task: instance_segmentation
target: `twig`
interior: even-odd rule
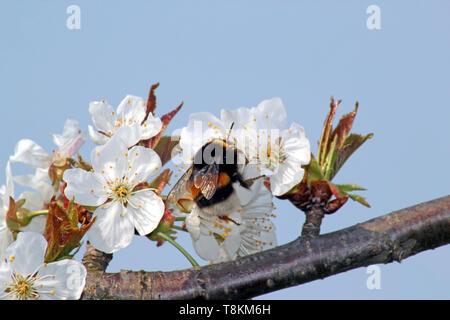
[[[83,263],[88,270],[97,271],[105,271],[109,263],[113,258],[113,254],[108,254],[103,252],[96,249],[88,242],[86,244],[86,250],[82,260]]]

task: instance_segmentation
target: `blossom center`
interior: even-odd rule
[[[34,287],[34,278],[31,274],[25,277],[19,274],[12,274],[12,283],[7,287],[5,291],[16,298],[20,300],[28,300],[29,298],[33,298],[37,299],[39,296],[37,292]]]
[[[119,201],[125,204],[129,199],[131,195],[131,187],[128,183],[121,181],[117,183],[111,188],[112,192],[112,196],[113,200]]]
[[[137,120],[132,118],[128,118],[128,119],[122,117],[118,117],[115,122],[115,128],[117,128],[117,129],[123,126],[130,126],[138,122],[137,121]]]
[[[263,144],[262,150],[258,154],[258,159],[264,166],[266,168],[270,170],[275,170],[279,164],[284,162],[286,158],[282,145],[281,136],[272,143],[268,140],[267,144]]]

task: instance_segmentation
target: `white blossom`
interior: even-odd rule
[[[135,146],[128,150],[127,146],[119,136],[115,136],[104,145],[96,147],[91,154],[92,171],[88,172],[78,168],[66,170],[62,179],[68,183],[64,193],[68,199],[74,198],[75,202],[83,205],[97,207],[94,213],[95,221],[87,233],[89,240],[93,246],[106,253],[114,252],[127,246],[131,243],[135,229],[142,235],[146,235],[155,229],[159,223],[164,211],[164,204],[160,197],[150,189],[143,189],[136,191],[135,187],[139,184],[146,181],[157,172],[161,166],[161,161],[158,155],[153,150],[140,146]]]
[[[104,100],[100,101],[91,102],[89,106],[89,110],[95,129],[91,126],[88,127],[91,140],[98,145],[103,145],[114,135],[119,136],[129,148],[142,140],[150,139],[156,135],[161,131],[162,125],[161,120],[150,113],[146,116],[146,104],[142,98],[130,95],[127,95],[119,105],[116,111]]]
[[[34,191],[25,191],[18,198],[26,200],[24,208],[34,211],[42,209],[45,202],[49,201],[53,195],[54,191],[49,179],[49,169],[52,164],[59,166],[64,164],[67,158],[73,157],[79,150],[85,141],[85,133],[82,131],[78,122],[72,119],[67,119],[65,123],[62,134],[52,134],[53,141],[58,148],[50,153],[32,140],[28,139],[22,139],[16,145],[14,154],[10,158],[10,162],[17,162],[35,168],[35,172],[31,174],[11,177],[13,181],[23,186],[31,188]],[[21,228],[22,231],[33,231],[42,233],[45,226],[46,216],[36,216],[28,226]]]
[[[272,193],[277,196],[283,195],[300,182],[303,178],[304,172],[303,165],[307,165],[310,160],[310,144],[302,127],[296,123],[292,123],[289,128],[286,125],[287,115],[282,102],[278,97],[272,99],[263,101],[256,107],[248,109],[244,108],[232,111],[226,110],[222,110],[222,119],[225,126],[234,122],[241,125],[239,132],[235,134],[235,138],[242,147],[251,163],[258,165],[260,172],[269,176]]]
[[[0,257],[4,256],[7,247],[13,240],[13,233],[8,229],[6,221],[6,216],[10,203],[10,197],[14,199],[15,195],[14,188],[14,178],[12,174],[9,160],[6,169],[6,185],[3,185],[0,189]],[[51,186],[43,182],[35,185],[37,192],[25,191],[19,197],[19,199],[26,199],[23,208],[33,211],[36,211],[42,209],[44,202],[49,200],[52,193]],[[20,228],[20,231],[34,231],[43,234],[46,222],[46,215],[33,217],[33,218],[29,224]]]
[[[256,108],[241,108],[234,110],[222,110],[220,119],[207,112],[192,114],[189,119],[188,125],[181,130],[180,141],[180,146],[182,150],[181,159],[181,165],[185,168],[192,163],[193,157],[202,146],[213,139],[226,139],[244,153],[249,163],[257,165],[260,173],[269,176],[272,193],[277,196],[282,195],[301,182],[305,171],[302,167],[310,162],[310,145],[304,130],[300,125],[293,123],[288,128],[286,125],[287,115],[280,98],[262,101]]]
[[[48,171],[48,169],[52,163],[59,164],[67,158],[73,157],[78,151],[85,141],[85,133],[81,130],[78,122],[72,119],[66,120],[62,134],[52,134],[54,142],[58,149],[52,151],[53,155],[48,152],[34,141],[29,139],[22,139],[16,144],[14,155],[10,156],[10,161],[23,163],[28,166],[35,168],[43,169]]]
[[[77,261],[67,259],[49,263],[45,263],[44,259],[47,243],[44,237],[38,233],[30,232],[20,232],[17,236],[17,240],[8,246],[6,253],[6,258],[0,258],[0,299],[5,300],[19,300],[38,299],[42,300],[65,299],[79,299],[85,285],[86,271],[85,267]]]
[[[8,161],[6,169],[6,185],[2,185],[0,188],[0,260],[5,256],[7,246],[14,240],[12,234],[8,228],[6,222],[6,216],[9,206],[10,201],[10,197],[14,197],[14,188],[11,171],[10,164]]]
[[[271,193],[264,185],[262,179],[257,179],[250,188],[251,195],[246,204],[237,203],[237,209],[220,217],[212,215],[204,211],[195,205],[192,211],[186,218],[186,226],[191,236],[195,250],[200,257],[213,263],[230,260],[277,246],[276,245],[275,227],[270,219],[275,216],[272,212],[274,208]],[[249,166],[245,172],[245,178],[253,177],[255,173]]]

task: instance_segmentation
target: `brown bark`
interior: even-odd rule
[[[323,207],[314,207],[307,211],[305,213],[306,219],[305,217],[305,222],[302,229],[302,234],[301,232],[302,237],[307,237],[311,238],[316,237],[320,234],[320,229],[323,217],[324,217],[324,212]]]
[[[87,241],[86,250],[86,251],[83,257],[82,261],[85,266],[87,270],[100,271],[105,271],[110,261],[112,260],[113,256],[112,254],[108,254],[100,251],[96,249],[88,242]]]
[[[89,271],[86,285],[82,299],[246,299],[270,292],[308,282],[360,267],[380,263],[388,263],[401,260],[418,253],[450,243],[450,195],[442,198],[397,211],[339,231],[312,238],[308,237],[301,237],[288,244],[229,262],[197,268],[168,272],[141,272],[123,271],[119,273],[109,274],[102,271]]]

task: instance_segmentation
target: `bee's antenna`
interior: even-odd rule
[[[232,122],[232,123],[229,130],[227,137],[226,141],[227,140],[228,142],[229,138],[229,137],[231,133],[231,131],[234,125],[234,122]]]

